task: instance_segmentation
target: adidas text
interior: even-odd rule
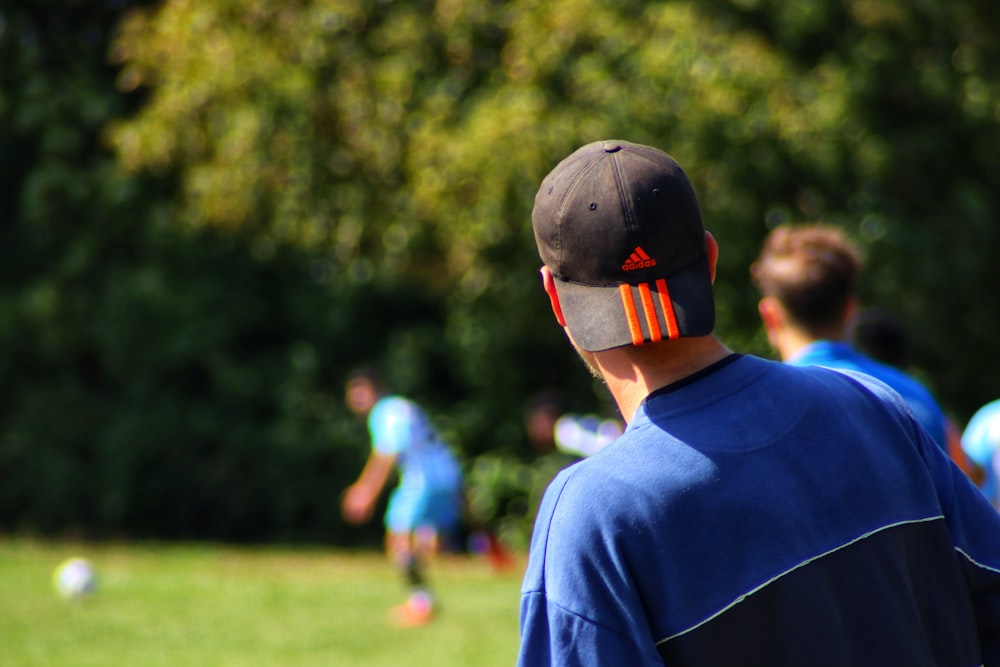
[[[622,266],[622,271],[630,271],[639,269],[652,267],[656,265],[656,260],[651,258],[636,260],[629,258]]]

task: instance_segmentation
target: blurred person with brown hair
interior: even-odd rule
[[[771,345],[786,363],[798,366],[819,366],[863,372],[883,382],[901,395],[918,420],[942,449],[948,451],[947,421],[944,413],[932,395],[922,384],[899,369],[871,358],[854,349],[847,340],[848,327],[860,305],[856,292],[863,269],[862,255],[856,245],[837,227],[820,224],[778,226],[766,237],[759,255],[750,270],[752,280],[762,295],[758,305],[759,314]]]

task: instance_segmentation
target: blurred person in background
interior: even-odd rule
[[[873,359],[908,372],[911,362],[910,340],[907,332],[900,322],[888,312],[876,307],[869,307],[857,311],[848,323],[848,339],[854,348]]]
[[[750,269],[752,281],[762,294],[758,310],[770,343],[785,363],[800,366],[814,365],[863,372],[883,382],[900,394],[923,426],[941,448],[948,453],[948,429],[946,416],[931,393],[922,384],[899,369],[862,354],[848,343],[848,327],[858,309],[857,289],[863,269],[861,253],[854,243],[837,227],[819,224],[781,225],[768,233],[758,257]]]
[[[909,334],[899,321],[886,311],[874,307],[870,307],[857,312],[850,322],[848,329],[848,338],[852,346],[873,359],[897,368],[908,373],[911,362]],[[978,486],[985,482],[985,470],[964,451],[961,430],[952,419],[945,415],[945,424],[948,455]]]
[[[536,449],[542,452],[550,451],[554,448],[559,451],[581,459],[598,452],[622,434],[625,426],[618,417],[607,417],[594,413],[577,413],[567,411],[561,394],[555,391],[546,391],[535,395],[528,403],[525,418],[525,425],[529,440]]]
[[[352,372],[346,384],[346,402],[351,411],[366,419],[371,441],[371,451],[359,477],[342,495],[342,514],[348,522],[359,524],[371,520],[378,499],[394,471],[398,470],[399,483],[391,493],[384,518],[386,550],[391,560],[403,575],[409,590],[408,600],[390,611],[390,621],[399,626],[423,625],[432,619],[436,605],[425,572],[428,559],[441,548],[441,541],[455,538],[462,518],[462,477],[460,464],[447,444],[443,442],[424,411],[414,402],[401,396],[388,394],[380,373],[371,367]]]

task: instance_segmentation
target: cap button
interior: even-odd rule
[[[603,145],[604,152],[609,153],[613,153],[621,150],[621,147],[618,143],[608,142]]]

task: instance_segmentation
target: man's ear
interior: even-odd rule
[[[719,253],[719,249],[718,244],[711,233],[706,231],[705,236],[706,248],[710,271],[711,282],[714,284],[716,276],[716,270]]]
[[[557,291],[556,290],[554,278],[547,266],[543,266],[540,271],[543,282],[543,286],[550,300],[551,307],[556,319],[560,326],[567,327],[562,313]]]

